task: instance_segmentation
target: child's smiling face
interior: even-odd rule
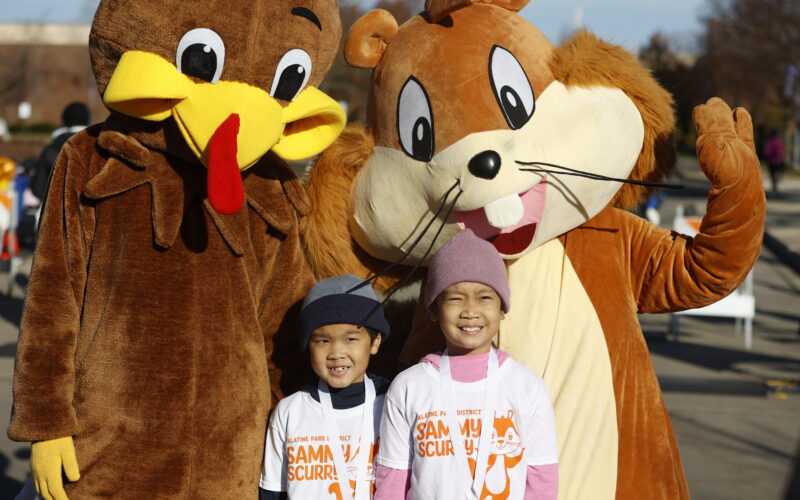
[[[449,353],[455,355],[480,354],[490,350],[492,340],[499,330],[500,322],[505,317],[500,297],[494,289],[481,283],[471,282],[460,282],[448,287],[437,297],[435,310],[431,314],[433,320],[438,322],[445,339]]]
[[[370,356],[377,353],[381,342],[380,334],[373,340],[365,328],[350,324],[330,324],[319,327],[311,334],[308,347],[312,369],[316,374],[332,388],[343,388],[355,383],[362,382],[369,363]]]

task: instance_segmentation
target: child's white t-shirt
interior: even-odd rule
[[[266,440],[264,462],[259,484],[263,490],[287,492],[289,499],[305,499],[352,498],[355,493],[356,469],[354,462],[358,457],[362,427],[362,404],[352,408],[338,410],[334,409],[344,458],[352,491],[345,495],[341,495],[331,451],[328,445],[321,404],[306,392],[300,391],[280,401],[270,420]],[[377,395],[373,407],[374,434],[376,438],[372,443],[367,476],[371,486],[362,489],[369,494],[355,500],[369,500],[374,489],[374,457],[377,450],[381,416],[385,395]]]
[[[401,373],[392,383],[386,397],[381,429],[381,445],[376,463],[389,468],[411,470],[411,498],[421,500],[462,500],[463,490],[454,483],[466,476],[459,473],[450,440],[438,369],[429,363],[420,363]],[[498,394],[484,489],[495,496],[489,498],[523,499],[526,482],[527,466],[545,465],[558,463],[555,421],[549,394],[542,379],[509,357],[498,369]],[[453,382],[460,430],[470,467],[474,468],[480,431],[486,379],[471,383]]]

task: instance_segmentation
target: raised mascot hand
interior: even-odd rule
[[[748,112],[743,107],[732,111],[724,100],[712,97],[706,104],[698,106],[693,110],[693,118],[698,135],[697,144],[697,154],[702,169],[714,188],[726,187],[736,182],[742,175],[760,171],[760,164],[756,154],[754,145],[752,120]]]
[[[45,500],[69,500],[63,487],[62,474],[62,467],[68,481],[76,481],[80,479],[80,475],[72,437],[67,437],[52,440],[40,441],[32,443],[31,462],[31,469],[34,485],[39,495]]]

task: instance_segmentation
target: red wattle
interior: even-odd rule
[[[237,160],[238,145],[237,140],[240,127],[240,118],[238,114],[231,114],[218,128],[214,133],[209,144],[208,153],[208,167],[207,186],[209,199],[212,206],[218,213],[227,215],[232,214],[240,210],[244,203],[244,192],[240,169]]]

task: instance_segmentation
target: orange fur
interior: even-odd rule
[[[568,86],[588,87],[597,85],[621,89],[635,103],[641,114],[645,129],[644,144],[639,158],[629,178],[635,180],[658,182],[670,175],[674,168],[676,159],[672,137],[675,122],[672,96],[658,84],[650,72],[639,63],[632,54],[620,47],[603,41],[587,31],[580,31],[561,47],[556,48],[550,61],[550,67],[556,79]],[[653,188],[631,185],[624,185],[611,202],[611,205],[622,208],[633,208],[647,199]]]
[[[355,177],[371,156],[375,141],[361,124],[349,125],[336,142],[319,156],[306,181],[306,188],[313,208],[310,214],[301,220],[301,231],[304,239],[306,254],[317,278],[322,279],[338,274],[349,273],[365,278],[384,268],[388,264],[368,255],[352,238],[348,224],[352,213],[350,195]],[[373,282],[373,288],[384,293],[401,280],[410,269],[404,266],[399,266]]]

